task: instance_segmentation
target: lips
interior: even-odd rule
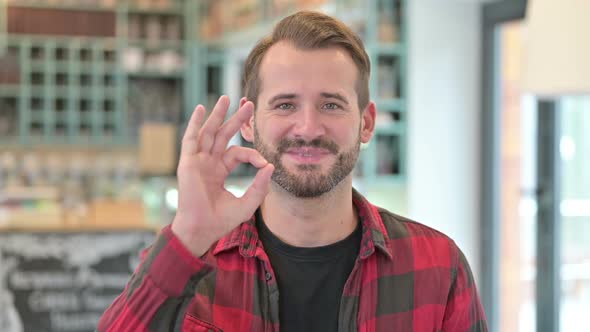
[[[332,154],[328,150],[320,148],[308,147],[301,147],[297,148],[291,148],[286,151],[287,155],[292,158],[299,162],[303,162],[308,163],[318,162],[325,157]]]
[[[331,154],[328,150],[320,148],[308,147],[301,147],[299,148],[292,148],[287,150],[287,153],[290,154],[298,155],[307,157],[311,157],[324,155]]]

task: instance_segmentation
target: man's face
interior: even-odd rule
[[[369,141],[372,132],[375,112],[372,102],[362,114],[358,108],[357,97],[355,89],[358,71],[352,59],[343,48],[330,48],[314,50],[299,50],[290,42],[279,42],[270,48],[262,61],[260,68],[261,87],[255,114],[250,122],[242,132],[246,138],[252,138],[256,148],[275,168],[272,180],[288,192],[297,197],[317,197],[331,190],[350,174],[358,158],[360,143]]]

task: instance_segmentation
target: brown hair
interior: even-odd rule
[[[355,62],[359,74],[356,85],[356,90],[358,97],[358,105],[361,111],[366,107],[369,101],[369,87],[370,61],[360,38],[348,27],[343,23],[325,14],[309,11],[300,11],[281,20],[274,28],[271,34],[258,42],[249,54],[245,62],[243,82],[245,94],[247,99],[256,103],[260,92],[261,80],[259,76],[260,64],[264,56],[270,47],[280,41],[286,40],[294,43],[296,47],[304,50],[325,48],[335,46],[344,48]]]

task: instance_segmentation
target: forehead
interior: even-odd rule
[[[270,47],[261,61],[259,75],[261,79],[261,94],[275,90],[291,89],[295,90],[302,89],[306,90],[315,89],[340,90],[341,93],[355,93],[356,82],[358,74],[358,70],[352,58],[343,47],[329,47],[317,49],[299,49],[293,43],[286,41],[281,41]]]

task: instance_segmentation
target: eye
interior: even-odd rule
[[[283,110],[290,110],[294,109],[294,105],[293,105],[289,103],[283,103],[276,106],[276,109]]]
[[[341,108],[340,105],[339,105],[335,103],[328,103],[323,106],[324,109],[332,110],[336,110]]]

